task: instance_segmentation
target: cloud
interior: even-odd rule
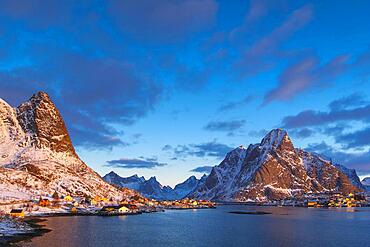
[[[286,101],[291,99],[297,95],[315,86],[324,87],[334,80],[337,76],[345,72],[348,67],[347,64],[349,57],[346,55],[340,55],[331,60],[327,64],[321,65],[319,59],[314,56],[305,57],[296,63],[286,68],[280,76],[278,86],[267,93],[264,99],[263,106],[273,101]]]
[[[307,128],[303,128],[301,129],[294,129],[289,132],[291,136],[292,135],[294,137],[303,139],[306,138],[313,136],[315,133],[315,131],[311,129]]]
[[[343,97],[337,100],[332,101],[329,105],[329,108],[333,111],[347,109],[355,106],[359,106],[367,104],[369,102],[365,99],[364,95],[357,93],[353,93],[353,94],[346,96]]]
[[[215,141],[211,142],[204,143],[198,144],[178,145],[175,147],[173,147],[169,145],[163,146],[165,147],[161,149],[163,150],[170,151],[172,152],[174,157],[177,158],[181,157],[182,158],[186,158],[190,156],[201,157],[213,157],[221,159],[224,158],[227,153],[233,149],[233,148],[225,144],[219,143]]]
[[[132,159],[128,158],[122,158],[120,159],[107,161],[107,165],[106,166],[117,168],[125,168],[130,169],[137,168],[148,169],[152,169],[158,167],[162,167],[168,164],[166,163],[162,163],[158,162],[157,158],[149,158],[139,157],[141,158],[136,158]]]
[[[325,135],[333,137],[337,144],[341,144],[343,148],[350,149],[350,148],[361,149],[367,148],[370,144],[370,129],[368,126],[370,119],[370,105],[367,99],[363,95],[356,93],[349,95],[333,101],[328,104],[329,111],[318,111],[308,110],[301,112],[294,116],[288,116],[283,118],[282,123],[283,127],[291,129],[290,133],[299,133],[303,130],[308,130],[306,137],[304,132],[300,137],[305,138],[311,136],[315,131],[320,132]],[[359,122],[361,127],[351,131],[353,127],[353,121]]]
[[[199,166],[201,167],[197,167],[189,171],[192,171],[190,172],[204,173],[209,174],[211,171],[213,167],[214,166]]]
[[[218,109],[218,111],[223,112],[230,111],[241,107],[251,102],[254,98],[252,95],[247,95],[246,97],[239,101],[235,101],[229,102],[220,106]]]
[[[354,120],[361,121],[365,121],[365,122],[370,120],[370,104],[350,109],[329,110],[328,112],[309,110],[303,111],[294,116],[288,116],[283,118],[282,122],[283,128],[297,128],[309,126],[318,126],[340,121],[349,121]]]
[[[359,174],[370,174],[370,154],[369,150],[362,152],[350,153],[337,150],[330,146],[326,142],[322,141],[324,142],[318,143],[309,144],[306,150],[324,155],[327,158],[331,158],[334,163],[337,163],[348,167],[354,169],[359,172]]]
[[[370,146],[370,127],[369,127],[357,131],[345,134],[342,134],[335,137],[335,140],[338,142],[343,143],[346,148],[362,148]],[[370,159],[369,162],[370,164]]]
[[[346,129],[350,129],[352,127],[349,124],[345,123],[337,123],[337,124],[326,126],[319,128],[320,131],[324,134],[325,134],[329,136],[337,136],[343,133]]]
[[[205,130],[212,131],[231,132],[241,129],[245,124],[246,121],[244,120],[234,120],[232,121],[217,121],[209,122],[204,128]]]
[[[272,66],[272,60],[271,55],[273,58],[276,54],[281,44],[297,31],[308,23],[309,23],[313,16],[313,7],[310,5],[307,5],[295,10],[281,25],[277,27],[270,33],[252,45],[242,57],[240,61],[235,65],[242,73],[244,75],[249,75],[258,73],[267,69]]]
[[[168,151],[173,149],[173,147],[171,145],[167,144],[162,148],[162,151]]]
[[[122,1],[116,0],[110,0],[108,6],[108,10],[113,19],[123,32],[129,32],[139,39],[165,42],[169,42],[181,40],[194,33],[202,30],[206,28],[214,22],[218,8],[218,4],[212,0],[203,0],[173,1],[169,0],[157,1],[143,0],[139,1],[135,0]]]
[[[1,1],[0,6],[0,11],[3,16],[7,16],[19,21],[24,21],[28,25],[33,28],[47,28],[51,26],[67,26],[68,24],[72,24],[76,16],[73,15],[74,11],[71,10],[76,10],[80,8],[86,7],[86,5],[83,1],[77,4],[77,2],[68,0],[61,3],[60,1],[56,0],[40,1],[42,0],[30,0],[26,1],[18,0],[12,1]]]
[[[259,130],[255,130],[249,131],[248,135],[252,137],[262,138],[263,137],[269,132],[269,130],[263,129]]]
[[[111,148],[118,145],[127,145],[127,143],[121,140],[121,132],[115,131],[111,124],[128,125],[149,113],[160,99],[162,92],[162,87],[159,83],[137,76],[134,68],[131,64],[121,60],[106,58],[91,58],[77,52],[73,52],[52,47],[36,47],[33,52],[39,51],[41,55],[46,53],[54,59],[28,67],[15,68],[9,71],[0,71],[1,82],[0,87],[1,96],[14,105],[26,100],[34,93],[38,91],[47,91],[60,110],[65,120],[73,142],[78,146],[89,148]]]

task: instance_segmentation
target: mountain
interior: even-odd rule
[[[354,185],[359,188],[364,189],[366,189],[365,188],[361,182],[360,179],[357,174],[355,169],[350,169],[344,166],[339,164],[335,164],[335,166],[349,178],[353,185]]]
[[[48,95],[43,92],[39,92],[16,108],[11,107],[8,103],[0,98],[0,194],[2,197],[18,199],[28,199],[31,197],[46,194],[51,194],[55,191],[62,195],[80,195],[99,196],[119,198],[135,194],[135,192],[130,190],[122,191],[107,183],[94,171],[90,168],[78,157],[73,146],[64,121],[60,113]]]
[[[203,185],[198,186],[190,196],[194,198],[201,199],[227,201],[256,201],[277,200],[312,192],[337,191],[345,193],[361,191],[343,171],[329,161],[314,153],[311,153],[301,149],[296,149],[293,144],[286,131],[279,129],[274,129],[265,136],[260,143],[251,145],[247,148],[241,146],[229,152],[221,163],[213,168]]]
[[[199,186],[204,183],[205,180],[207,176],[205,174],[199,179],[198,179],[194,176],[189,177],[188,179],[183,182],[178,184],[174,187],[173,191],[177,198],[180,199],[186,197],[191,193]]]
[[[364,187],[366,190],[366,191],[370,192],[370,177],[365,177],[367,178],[364,178],[361,182]]]
[[[121,177],[117,174],[115,172],[111,171],[110,173],[106,174],[103,178],[105,181],[111,184],[113,184],[119,187],[124,187],[136,190],[139,190],[141,185],[142,184],[146,181],[144,177],[139,177],[136,175],[134,175],[130,177],[125,178]]]
[[[138,175],[134,175],[130,177],[122,177],[115,173],[116,172],[111,171],[110,173],[106,174],[103,178],[105,181],[119,187],[123,188],[127,188],[134,189],[139,192],[144,196],[152,199],[161,200],[174,200],[181,199],[185,197],[195,189],[201,183],[205,180],[205,175],[199,180],[194,176],[189,177],[188,179],[181,183],[176,185],[173,189],[169,186],[163,186],[157,181],[156,177],[151,177],[148,181],[143,177],[138,177]]]

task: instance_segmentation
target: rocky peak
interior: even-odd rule
[[[61,152],[66,152],[76,156],[74,148],[62,117],[58,110],[48,95],[44,92],[40,92],[35,94],[27,101],[21,104],[17,109],[17,118],[24,132],[30,136],[31,140],[31,144],[37,148],[49,148],[54,151]]]
[[[119,177],[119,175],[113,171],[110,172],[104,176],[116,177]]]
[[[149,183],[154,184],[159,184],[159,183],[156,178],[155,176],[151,177],[150,177],[148,181]]]
[[[364,178],[361,182],[362,184],[366,186],[370,186],[370,177],[368,177]]]
[[[263,148],[270,149],[274,149],[289,150],[293,151],[295,149],[294,148],[293,144],[286,131],[281,129],[273,129],[263,138],[260,144]]]

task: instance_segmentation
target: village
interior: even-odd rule
[[[327,192],[325,193],[310,193],[282,200],[264,203],[261,205],[268,206],[290,206],[307,207],[312,208],[310,207],[323,208],[340,208],[344,207],[348,208],[359,207],[370,207],[370,198],[368,194],[364,193],[353,193],[345,194],[337,192]]]
[[[60,195],[56,192],[50,195],[41,196],[28,201],[8,203],[4,205],[0,205],[0,215],[9,215],[18,218],[23,218],[26,216],[44,216],[67,215],[94,215],[103,216],[126,215],[131,215],[164,211],[166,209],[196,209],[215,208],[215,204],[211,202],[203,200],[195,200],[186,198],[181,200],[169,201],[159,201],[146,198],[136,195],[124,200],[114,200],[113,198],[109,198],[97,196],[92,198],[88,196],[84,197],[74,196],[68,195],[64,196]]]

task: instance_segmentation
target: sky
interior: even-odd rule
[[[295,146],[319,153],[356,171],[362,177],[370,174],[370,31],[370,1],[312,1],[260,0],[242,1],[190,0],[186,1],[168,0],[119,0],[105,1],[14,0],[0,2],[0,96],[15,107],[39,91],[47,92],[60,110],[79,156],[101,175],[114,171],[124,177],[136,174],[147,178],[154,176],[164,185],[174,185],[193,175],[199,177],[221,162],[227,152],[238,146],[259,142],[267,132],[274,128],[286,128]]]

